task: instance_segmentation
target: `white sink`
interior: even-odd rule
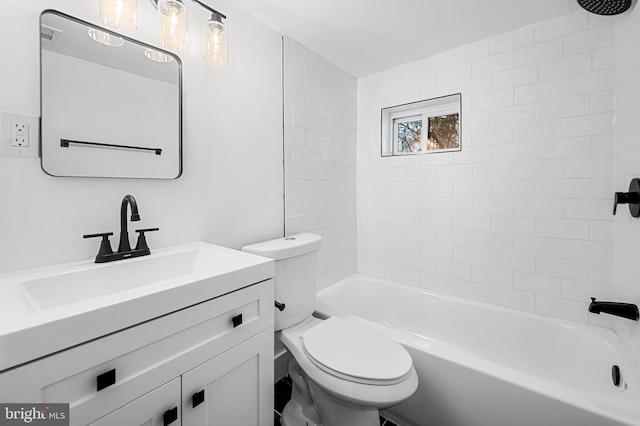
[[[239,251],[204,243],[193,243],[159,250],[147,256],[101,264],[85,261],[0,275],[0,371],[19,364],[87,341],[222,295],[273,277],[276,270],[272,260]]]
[[[223,262],[227,266],[240,263],[232,256],[225,256],[204,248],[196,248],[190,250],[167,253],[104,264],[90,266],[84,269],[74,270],[22,282],[20,285],[27,303],[32,310],[47,310],[93,299],[171,280],[180,277],[197,276],[208,273],[214,273],[220,269],[218,265]]]

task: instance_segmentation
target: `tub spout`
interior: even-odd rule
[[[628,303],[595,301],[597,299],[592,297],[591,302],[588,309],[590,313],[600,314],[601,312],[637,321],[639,320],[640,316],[639,310],[637,305]]]

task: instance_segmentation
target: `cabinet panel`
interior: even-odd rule
[[[183,375],[183,420],[185,425],[194,426],[232,425],[237,426],[269,426],[273,424],[273,415],[272,411],[273,399],[273,329],[269,329]]]
[[[167,425],[176,426],[181,426],[180,413],[181,387],[180,378],[176,378],[170,382],[139,398],[98,420],[90,424],[90,426],[163,426]],[[174,416],[176,420],[170,421]]]
[[[0,402],[70,402],[72,425],[85,425],[118,408],[173,379],[183,373],[207,361],[273,325],[273,280],[269,280],[223,296],[61,352],[0,374]],[[98,392],[98,377],[115,369],[115,382]],[[238,319],[242,314],[242,324]]]

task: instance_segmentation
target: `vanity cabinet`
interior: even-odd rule
[[[50,355],[0,373],[0,401],[25,403],[58,402],[70,404],[70,423],[75,426],[88,425],[184,425],[192,426],[222,424],[241,426],[267,426],[273,423],[273,280],[269,279],[226,294]]]

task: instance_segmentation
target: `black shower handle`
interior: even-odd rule
[[[629,206],[630,214],[634,217],[640,217],[640,179],[634,178],[630,183],[628,192],[615,192],[614,196],[613,213],[615,215],[617,211],[618,204],[628,204]]]

